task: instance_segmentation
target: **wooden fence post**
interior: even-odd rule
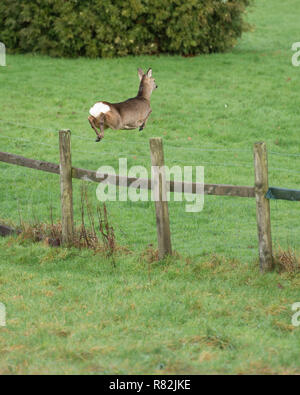
[[[164,169],[160,169],[157,174],[158,180],[154,184],[154,193],[155,199],[156,217],[157,227],[158,245],[159,259],[162,259],[168,255],[172,255],[171,238],[169,219],[168,204],[166,199],[167,187]],[[159,167],[164,166],[164,158],[163,145],[162,138],[151,138],[150,141],[151,161],[153,166]]]
[[[268,181],[268,164],[266,144],[262,142],[254,144],[254,156],[255,178],[256,211],[258,232],[260,268],[264,273],[273,269],[272,240],[271,235],[270,205],[269,201],[265,196],[269,188]]]
[[[61,130],[59,133],[60,159],[60,176],[61,198],[62,226],[62,241],[63,245],[67,246],[71,246],[73,241],[74,232],[73,209],[72,182],[72,172],[71,149],[71,134],[70,130]]]

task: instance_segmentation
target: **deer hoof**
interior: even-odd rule
[[[144,128],[142,125],[139,129],[140,133]]]
[[[100,142],[101,140],[101,138],[100,137],[96,137],[98,138],[94,141],[96,142]]]

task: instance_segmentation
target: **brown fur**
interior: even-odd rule
[[[101,114],[97,117],[90,115],[88,119],[97,136],[96,142],[99,142],[104,136],[104,130],[109,128],[116,130],[129,130],[139,128],[140,131],[143,130],[152,111],[150,105],[150,98],[153,90],[157,88],[154,78],[152,76],[152,71],[150,68],[145,75],[142,70],[138,68],[138,73],[140,80],[139,90],[137,96],[120,103],[110,103],[105,101],[101,101],[110,107],[110,111]],[[100,134],[98,130],[98,129],[100,129]]]

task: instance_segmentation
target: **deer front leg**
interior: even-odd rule
[[[142,131],[145,127],[148,119],[152,111],[153,110],[150,110],[142,125],[140,126],[139,131]]]

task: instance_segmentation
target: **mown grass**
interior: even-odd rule
[[[255,199],[206,197],[204,210],[197,214],[185,213],[184,203],[169,203],[173,247],[182,257],[150,265],[141,254],[149,244],[156,244],[154,203],[110,202],[108,208],[118,243],[128,247],[133,253],[117,257],[115,269],[111,261],[87,251],[50,249],[43,244],[20,243],[12,239],[0,240],[0,301],[7,305],[8,327],[0,329],[0,373],[299,373],[299,329],[291,326],[291,304],[299,300],[299,274],[272,273],[262,277],[258,272]],[[298,81],[300,70],[291,65],[291,44],[298,40],[298,18],[300,6],[296,0],[269,2],[265,0],[256,3],[248,17],[255,26],[255,31],[245,36],[231,53],[187,58],[167,56],[93,60],[85,59],[69,60],[27,55],[7,57],[7,68],[0,68],[0,150],[54,162],[59,161],[57,129],[68,128],[72,130],[73,165],[94,170],[103,165],[118,167],[118,158],[128,158],[128,166],[143,165],[150,169],[149,138],[156,135],[164,138],[166,165],[205,165],[205,182],[253,186],[252,144],[259,140],[266,141],[269,151],[270,185],[297,188],[300,181],[298,140],[299,108]],[[7,221],[50,221],[50,205],[56,222],[60,218],[59,177],[0,163],[0,217]],[[159,88],[153,95],[152,104],[153,112],[145,131],[107,131],[103,143],[94,143],[95,137],[86,120],[89,107],[97,100],[119,101],[136,94],[138,82],[135,69],[152,66]],[[271,202],[274,246],[298,248],[300,227],[298,203]],[[80,182],[74,181],[75,218],[80,221]],[[90,200],[95,203],[95,185],[89,185]]]
[[[0,373],[26,373],[147,374],[248,373],[269,374],[299,373],[299,330],[291,325],[291,305],[299,296],[299,276],[270,274],[261,277],[256,266],[216,257],[207,261],[188,260],[172,258],[167,261],[149,264],[135,254],[117,257],[115,269],[109,261],[88,251],[79,253],[76,249],[50,249],[42,244],[18,243],[14,239],[0,240],[0,268],[1,300],[7,307],[7,327],[0,330]]]

